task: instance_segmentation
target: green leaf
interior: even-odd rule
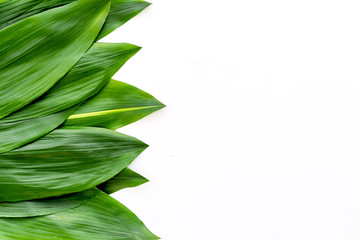
[[[128,168],[125,168],[125,169],[115,176],[107,181],[97,186],[97,188],[103,191],[108,194],[110,194],[118,191],[125,188],[135,187],[143,184],[149,181],[149,180],[137,173]]]
[[[130,44],[118,43],[96,43],[70,71],[67,75],[60,80],[58,83],[42,96],[30,104],[8,116],[0,120],[0,149],[0,153],[6,152],[33,141],[51,131],[60,125],[75,111],[78,106],[71,107],[82,102],[95,94],[108,83],[114,73],[132,56],[141,48]]]
[[[150,232],[142,222],[130,210],[106,194],[101,192],[79,207],[66,210],[62,212],[44,216],[25,218],[0,218],[0,239],[5,240],[90,240],[155,240],[159,238]]]
[[[42,117],[12,122],[7,122],[0,120],[0,153],[3,153],[12,150],[25,144],[31,142],[48,133],[56,128],[60,125],[76,110],[77,106],[72,108],[71,108],[52,114]]]
[[[45,1],[39,0],[5,0],[0,2],[0,30],[19,21],[55,7],[61,6],[73,2],[77,0],[49,0]]]
[[[165,106],[151,95],[135,87],[125,83],[114,80],[112,80],[96,95],[87,101],[77,109],[75,113],[68,118],[64,125],[92,126],[109,128],[110,129],[116,129],[136,121],[164,107]]]
[[[1,120],[6,122],[17,121],[37,117],[42,117],[62,110],[68,108],[85,100],[97,93],[108,83],[113,75],[118,71],[120,67],[124,65],[134,54],[140,50],[140,47],[134,45],[123,43],[95,43],[90,49],[71,70],[48,91],[43,95],[30,104],[24,107],[3,119]]]
[[[130,164],[147,146],[147,145],[135,138],[110,130],[102,128],[82,127],[70,127],[57,129],[36,141],[6,153],[0,154],[0,202],[11,202],[43,198],[57,196],[85,190],[96,186],[113,177]]]
[[[8,26],[27,18],[40,13],[44,11],[76,1],[77,0],[49,0],[45,1],[37,0],[7,0],[0,2],[0,30]],[[110,11],[109,15],[103,28],[97,39],[102,38],[116,29],[128,21],[151,4],[142,0],[112,0]]]
[[[26,105],[41,95],[54,85],[59,80],[70,70],[89,48],[98,34],[108,14],[110,4],[110,0],[79,0],[79,1],[57,8],[52,9],[25,19],[0,31],[0,102],[0,118],[4,117]]]
[[[93,188],[82,192],[66,195],[59,197],[48,198],[36,200],[23,201],[19,202],[0,202],[0,217],[17,217],[29,217],[42,216],[56,213],[64,211],[73,208],[77,207],[85,203],[91,198],[100,192]]]
[[[112,0],[110,13],[105,23],[103,28],[100,33],[96,40],[98,40],[104,37],[113,31],[117,28],[121,26],[132,18],[138,14],[151,4],[145,1],[141,0]]]

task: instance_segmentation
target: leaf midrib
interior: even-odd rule
[[[122,112],[139,110],[153,108],[160,108],[164,106],[160,105],[155,105],[153,106],[135,107],[130,108],[126,108],[110,110],[101,111],[88,113],[84,113],[71,115],[68,119],[74,119],[90,117],[95,116],[107,114],[118,113]]]

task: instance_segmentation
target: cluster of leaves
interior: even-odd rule
[[[116,240],[146,240],[157,239],[134,214],[121,204],[108,195],[123,188],[138,186],[148,180],[128,168],[131,163],[148,145],[137,139],[117,132],[115,130],[140,119],[165,106],[149,94],[130,85],[111,78],[141,47],[123,43],[100,43],[99,40],[126,22],[147,7],[149,3],[139,0],[0,0],[0,218],[0,239],[43,240],[65,239],[70,240]]]

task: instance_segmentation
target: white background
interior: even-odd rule
[[[166,240],[360,240],[360,1],[304,0],[300,1],[278,0],[153,0],[153,5],[104,40],[115,42],[130,42],[144,48],[116,74],[116,79],[132,84],[154,95],[168,107],[120,131],[145,141],[151,146],[133,163],[132,168],[152,180],[141,187],[124,190],[114,196],[137,214],[154,233]]]

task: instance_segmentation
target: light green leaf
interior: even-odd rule
[[[149,180],[137,173],[128,168],[125,168],[125,169],[115,176],[107,181],[97,186],[97,188],[103,191],[108,194],[111,194],[125,188],[135,187],[143,184],[149,181]]]
[[[118,70],[122,66],[137,52],[140,50],[140,47],[134,45],[123,43],[95,43],[90,49],[71,70],[48,91],[43,95],[30,104],[24,107],[3,119],[1,121],[8,122],[17,121],[37,117],[42,117],[62,110],[68,108],[85,100],[97,93],[109,82],[111,78]]]
[[[85,203],[91,198],[97,194],[99,194],[99,191],[93,188],[82,192],[66,195],[59,197],[48,198],[36,200],[23,201],[19,202],[0,202],[0,217],[12,217],[10,218],[43,216],[60,212],[73,208],[77,207]]]
[[[113,31],[117,28],[121,26],[135,16],[142,11],[151,4],[145,1],[141,0],[112,0],[110,13],[105,23],[103,28],[100,33],[96,40],[98,40],[104,37]]]
[[[112,80],[96,95],[87,101],[72,115],[68,119],[63,125],[93,126],[109,128],[110,129],[116,129],[136,121],[164,107],[165,106],[151,95],[135,87],[125,83],[114,80]]]
[[[130,164],[147,146],[147,145],[135,138],[102,128],[82,127],[69,127],[57,129],[36,141],[6,153],[0,154],[0,202],[11,202],[43,198],[57,196],[85,190],[96,186],[113,177]]]
[[[142,222],[130,210],[106,194],[101,192],[79,207],[66,210],[62,212],[44,216],[25,218],[0,218],[0,239],[5,240],[84,240],[155,240],[159,238],[150,232]]]
[[[0,120],[0,154],[14,149],[28,143],[33,141],[55,129],[60,125],[76,110],[77,106],[59,112],[42,117],[12,122],[7,122]]]
[[[50,88],[70,70],[89,48],[98,34],[107,16],[110,4],[110,0],[80,0],[73,3],[41,13],[25,19],[0,31],[0,113],[0,118],[4,117],[26,105],[35,99],[40,96]]]

